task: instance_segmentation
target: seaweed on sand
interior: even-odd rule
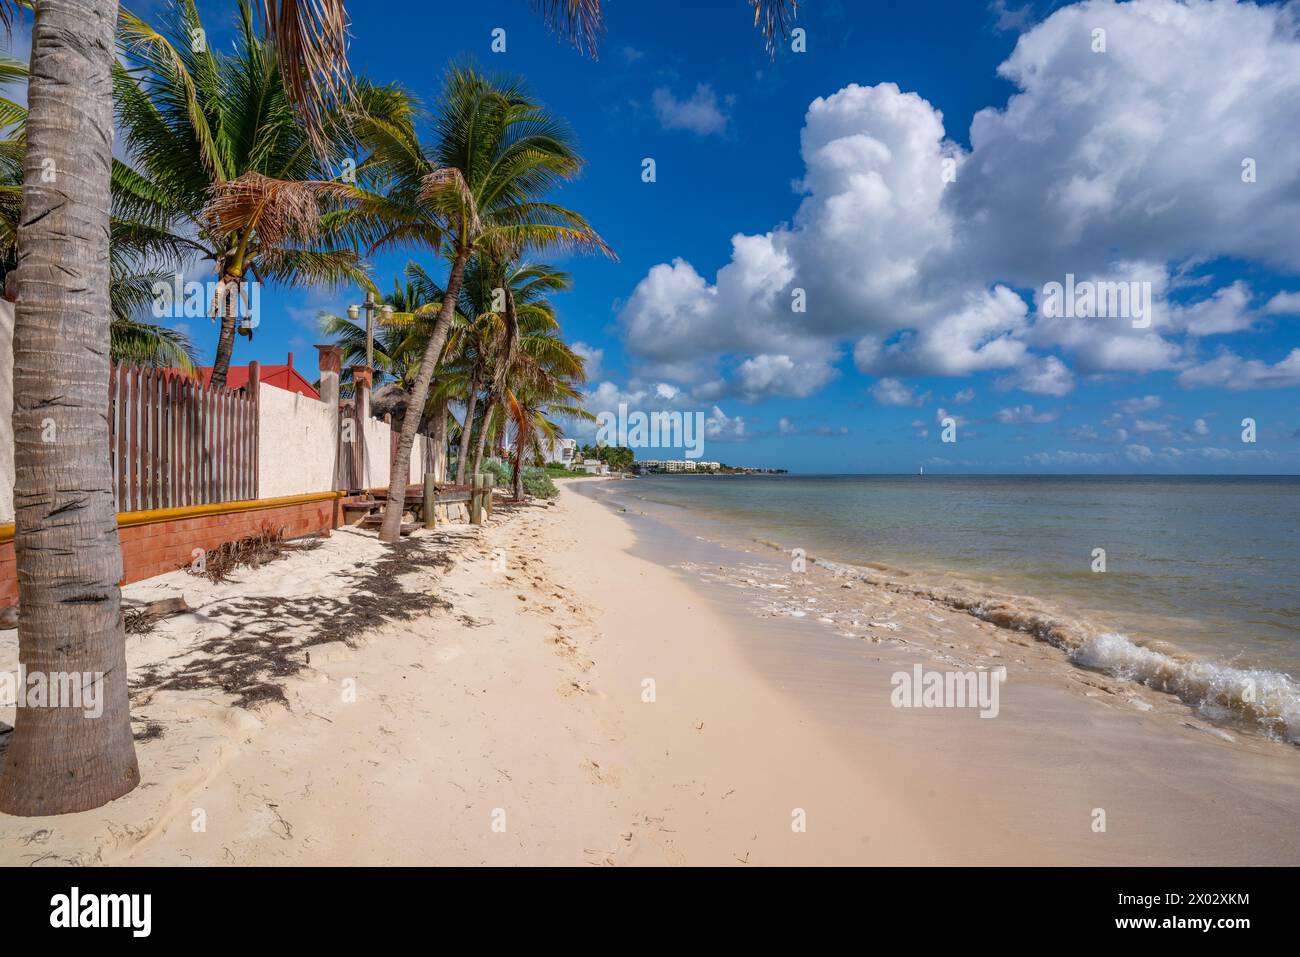
[[[309,551],[321,546],[320,538],[311,538],[294,541],[286,541],[284,528],[277,529],[268,524],[264,524],[259,531],[242,539],[225,543],[204,553],[203,558],[185,567],[190,574],[207,578],[214,583],[228,582],[230,573],[241,567],[247,567],[255,569],[295,551]]]

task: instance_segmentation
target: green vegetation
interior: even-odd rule
[[[552,480],[552,473],[547,469],[535,466],[525,466],[521,471],[523,489],[528,495],[545,499],[555,498],[558,494],[558,489]],[[481,472],[496,475],[498,487],[508,487],[512,481],[512,470],[510,466],[495,460],[489,460],[482,465]]]
[[[585,459],[595,459],[607,464],[611,471],[631,471],[635,458],[632,449],[625,447],[583,445],[578,451],[580,458]]]

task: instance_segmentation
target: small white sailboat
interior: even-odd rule
[[[923,477],[924,473],[923,465],[919,467],[918,477]]]

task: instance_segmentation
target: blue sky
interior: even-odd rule
[[[975,2],[858,3],[810,0],[798,11],[807,51],[766,54],[741,1],[608,3],[599,61],[551,38],[523,0],[437,5],[351,3],[354,69],[432,101],[448,58],[470,57],[491,70],[523,74],[540,99],[572,124],[589,166],[555,198],[586,214],[620,259],[561,259],[576,287],[557,301],[565,333],[592,353],[591,407],[698,410],[709,422],[704,458],[814,472],[1082,472],[1295,473],[1300,462],[1300,335],[1300,201],[1300,42],[1296,6],[1154,0],[1025,6]],[[254,344],[240,340],[234,361],[280,362],[291,349],[300,367],[314,368],[317,310],[338,310],[357,295],[271,290]],[[1145,330],[1123,317],[1048,318],[1041,308],[1046,282],[1065,282],[1067,273],[1080,280],[1148,283],[1156,321]],[[375,276],[387,288],[409,257],[394,253],[376,258]],[[209,0],[199,6],[215,28],[234,6]],[[198,326],[191,333],[210,353],[216,329]],[[506,53],[491,53],[492,30],[506,29]],[[642,183],[642,160],[655,160],[657,182]],[[1256,442],[1242,442],[1242,419],[1256,421]],[[942,442],[943,418],[954,420],[957,441]],[[796,288],[804,291],[806,311],[791,309]]]

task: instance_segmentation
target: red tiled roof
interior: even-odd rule
[[[260,382],[288,391],[320,400],[320,394],[313,385],[293,368],[293,354],[289,352],[286,364],[274,365],[260,365]],[[228,368],[226,386],[228,390],[235,391],[247,385],[249,378],[249,369],[247,365],[237,366],[233,365]],[[213,367],[196,367],[205,385],[210,382]]]

